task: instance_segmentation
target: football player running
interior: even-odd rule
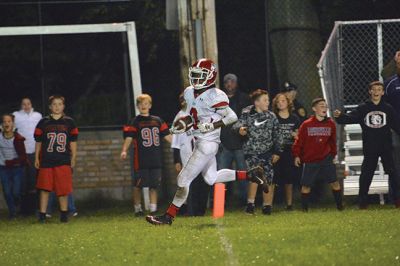
[[[235,113],[229,106],[229,100],[226,94],[215,86],[217,75],[216,65],[210,59],[199,59],[189,69],[189,78],[190,86],[184,90],[184,98],[188,106],[187,110],[193,121],[193,133],[196,140],[194,150],[186,164],[183,167],[177,178],[177,191],[171,204],[164,215],[158,216],[149,215],[145,219],[150,223],[156,225],[171,225],[179,209],[186,200],[191,182],[201,173],[206,183],[210,185],[217,183],[229,182],[238,179],[248,179],[259,184],[266,184],[265,178],[262,168],[253,169],[247,176],[245,171],[236,171],[228,169],[222,169],[217,172],[216,156],[220,141],[220,128],[235,123],[238,119]],[[171,127],[171,133],[183,133],[173,127]]]

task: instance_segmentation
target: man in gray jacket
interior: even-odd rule
[[[246,170],[246,165],[243,152],[243,140],[245,139],[236,132],[232,131],[232,126],[228,126],[221,129],[221,142],[217,156],[217,165],[218,169],[233,169],[235,165],[236,170]],[[250,100],[248,95],[240,91],[238,85],[238,79],[235,74],[229,73],[224,76],[224,91],[227,95],[229,99],[229,106],[236,114],[239,117],[243,109],[251,104]],[[227,184],[228,193],[228,198],[232,191],[233,186],[236,186],[239,196],[241,204],[245,204],[247,199],[247,180]]]

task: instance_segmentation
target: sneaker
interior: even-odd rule
[[[67,223],[68,221],[68,213],[66,212],[61,212],[60,217],[60,222],[63,223]]]
[[[400,199],[397,199],[395,202],[395,208],[400,208]]]
[[[44,213],[39,213],[38,218],[38,222],[44,224],[46,223],[46,214]]]
[[[165,215],[158,216],[154,216],[150,215],[146,216],[146,221],[150,223],[150,224],[157,225],[171,225],[173,221],[173,217],[167,214],[163,214]]]
[[[247,203],[247,205],[245,211],[247,214],[252,214],[252,216],[255,212],[255,204],[253,203]]]
[[[361,210],[365,210],[368,209],[368,204],[366,203],[360,203],[359,206],[360,211]]]
[[[76,212],[71,212],[70,215],[71,217],[75,217],[78,216],[78,212],[74,211]]]
[[[259,166],[257,166],[252,168],[247,172],[248,180],[251,182],[261,185],[264,193],[268,193],[269,192],[268,183],[265,176],[263,167]]]
[[[343,204],[337,206],[337,210],[342,211],[345,209]]]
[[[50,214],[45,213],[47,214],[45,215],[47,219],[48,218],[52,218],[52,215]]]
[[[187,215],[188,211],[187,204],[183,204],[179,209],[178,214],[179,216],[183,216]]]
[[[293,206],[291,205],[287,205],[285,209],[287,211],[293,211]]]
[[[134,216],[135,214],[135,217],[140,217],[144,216],[144,212],[142,211],[138,211],[140,212],[135,212]]]
[[[272,206],[268,205],[265,205],[262,210],[262,213],[265,215],[271,215],[272,213]]]

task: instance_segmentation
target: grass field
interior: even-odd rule
[[[109,209],[83,214],[66,224],[60,224],[55,216],[47,225],[37,224],[35,218],[27,218],[14,221],[0,220],[0,265],[163,265],[346,265],[400,265],[400,211],[390,206],[371,206],[370,210],[362,211],[350,208],[338,213],[334,208],[313,209],[306,214],[299,211],[287,212],[278,210],[271,216],[256,215],[250,216],[238,211],[228,212],[223,219],[214,220],[210,217],[192,218],[178,217],[172,226],[157,227],[147,224],[143,218],[134,218],[128,208]]]

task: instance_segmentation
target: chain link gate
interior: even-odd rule
[[[336,22],[332,32],[319,61],[317,65],[324,97],[326,98],[331,112],[336,109],[350,108],[354,107],[368,99],[367,87],[369,83],[375,80],[384,80],[381,76],[381,72],[384,66],[393,58],[395,53],[400,47],[400,19],[394,20],[356,21],[340,22]]]

